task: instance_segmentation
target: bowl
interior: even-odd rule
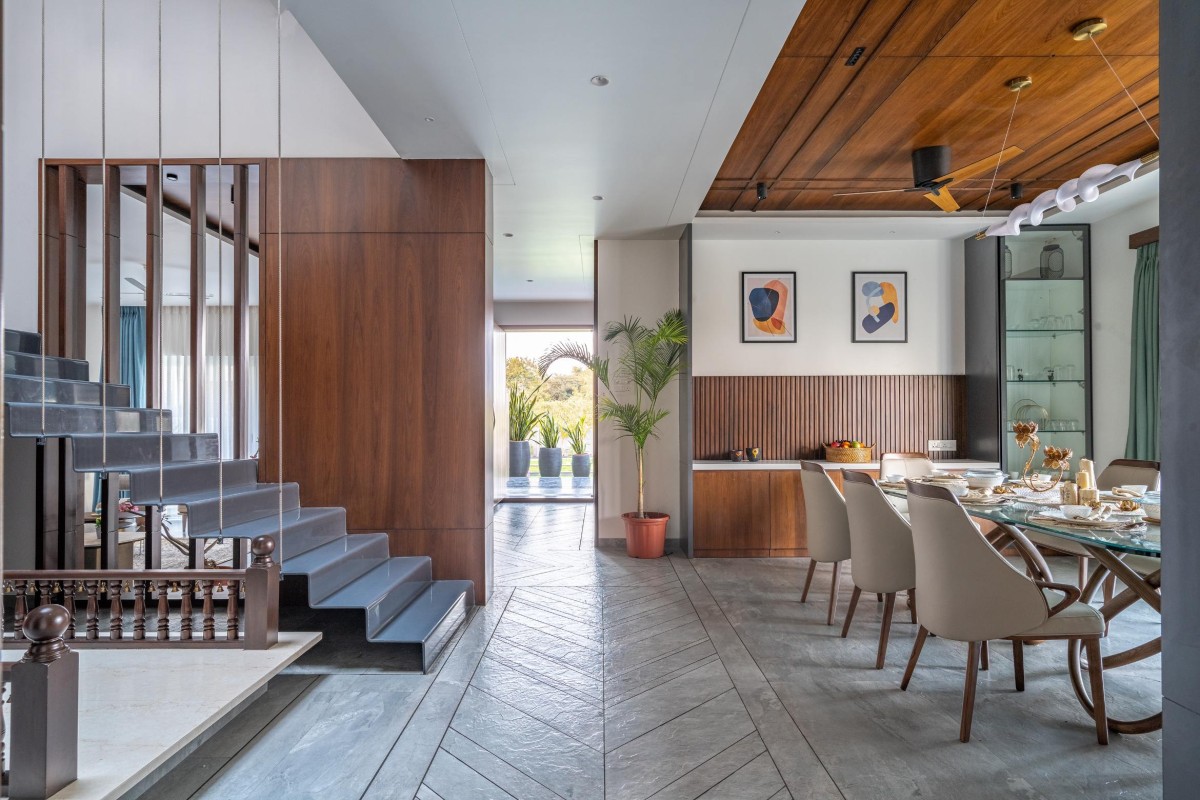
[[[1060,507],[1064,516],[1069,519],[1087,519],[1091,517],[1093,513],[1092,508],[1086,505],[1064,505]]]
[[[1145,495],[1149,485],[1141,484],[1143,485],[1122,485],[1118,487],[1123,490],[1139,497]]]
[[[1161,519],[1161,503],[1142,503],[1142,508],[1145,513],[1146,517],[1153,519]]]
[[[997,472],[967,472],[965,475],[968,487],[972,489],[993,489],[1005,482],[1005,477],[1003,473]]]

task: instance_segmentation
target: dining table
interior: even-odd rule
[[[1093,527],[1067,519],[1054,499],[1054,492],[1034,492],[1016,484],[1003,495],[982,495],[974,493],[958,500],[970,516],[993,523],[995,527],[986,537],[998,549],[1015,548],[1032,576],[1040,580],[1054,581],[1053,573],[1038,548],[1025,535],[1026,530],[1044,534],[1064,543],[1064,553],[1076,553],[1081,547],[1095,563],[1084,585],[1080,589],[1080,602],[1091,603],[1108,576],[1113,575],[1125,588],[1104,601],[1099,610],[1107,625],[1141,599],[1161,618],[1161,532],[1158,522],[1130,517],[1125,524],[1117,522],[1110,528]],[[1076,639],[1068,647],[1068,666],[1072,687],[1081,704],[1090,715],[1093,708],[1082,647]],[[1108,672],[1161,654],[1161,634],[1142,643],[1102,657],[1104,670]],[[1143,717],[1130,719],[1114,717],[1109,703],[1108,729],[1126,734],[1150,733],[1162,729],[1162,710]],[[893,499],[907,500],[905,483],[880,481],[880,488]],[[1145,497],[1146,502],[1160,502],[1156,492]],[[1104,497],[1113,503],[1119,498]]]

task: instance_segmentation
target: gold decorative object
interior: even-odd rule
[[[1132,512],[1137,510],[1141,507],[1136,501],[1129,499],[1121,499],[1117,505],[1119,510],[1126,512]]]
[[[1056,487],[1070,467],[1070,462],[1073,452],[1067,448],[1047,446],[1044,451],[1043,467],[1058,471],[1051,481],[1038,481],[1036,474],[1031,474],[1030,469],[1041,445],[1037,422],[1023,421],[1013,423],[1013,430],[1017,444],[1022,449],[1029,445],[1031,453],[1022,470],[1022,480],[1026,487],[1035,492],[1046,492]]]

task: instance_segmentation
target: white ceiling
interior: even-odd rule
[[[495,297],[501,300],[591,299],[593,285],[592,238],[664,237],[693,218],[805,0],[613,0],[586,3],[581,0],[360,0],[351,6],[320,0],[285,0],[289,9],[400,155],[411,158],[486,158],[494,177]],[[590,84],[591,76],[605,74],[612,83],[600,89]]]

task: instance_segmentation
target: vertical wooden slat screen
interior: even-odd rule
[[[207,190],[205,166],[193,164],[190,168],[191,195],[190,216],[190,328],[190,432],[203,432],[205,413],[204,403],[205,387],[207,299],[206,268],[207,208]]]
[[[693,378],[693,445],[696,460],[724,459],[732,449],[760,446],[765,459],[822,458],[821,443],[839,438],[857,438],[876,445],[876,454],[891,451],[926,451],[929,439],[965,439],[965,377],[960,375],[887,375],[883,376],[703,376]],[[954,453],[934,454],[953,458]]]
[[[120,383],[120,347],[121,229],[120,205],[121,191],[121,181],[120,166],[104,165],[102,205],[102,291],[103,299],[102,364],[103,380],[112,383]]]
[[[159,334],[163,304],[163,213],[161,193],[162,172],[156,163],[146,167],[146,265],[145,269],[146,327],[146,407],[161,408],[162,364],[161,344]]]

